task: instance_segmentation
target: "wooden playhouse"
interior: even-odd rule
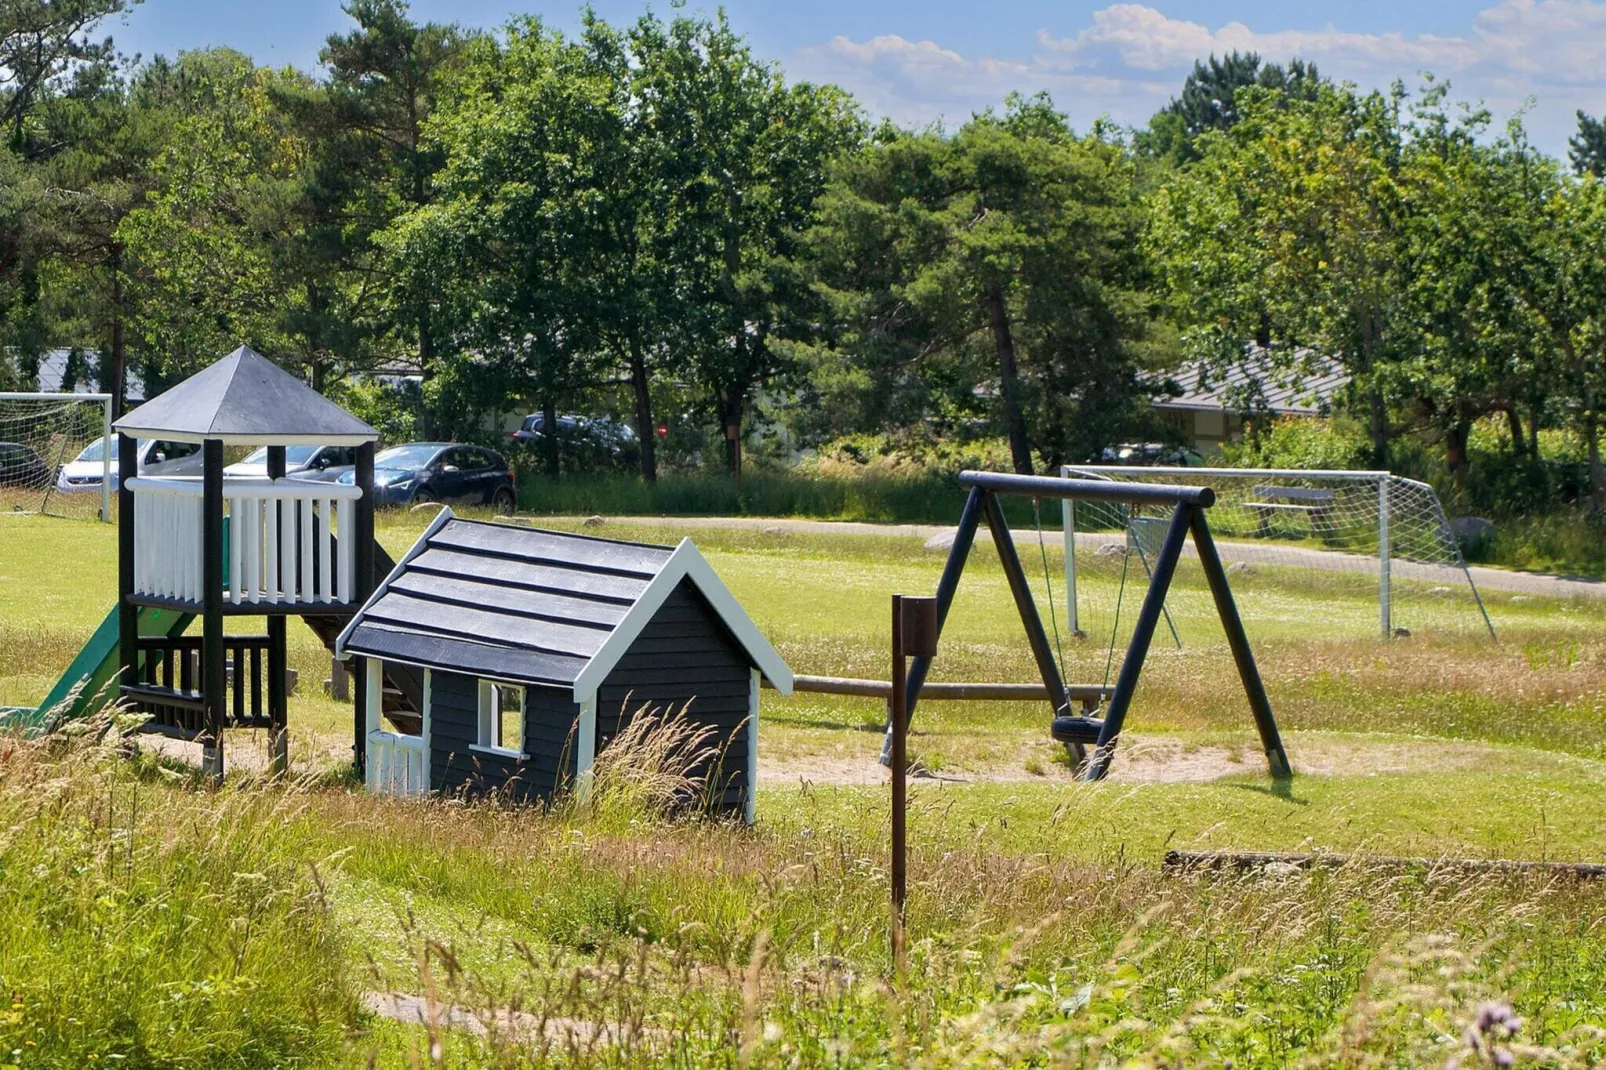
[[[366,756],[366,781],[371,789],[401,794],[498,792],[515,801],[540,801],[569,786],[584,791],[594,758],[637,709],[687,711],[687,718],[711,726],[721,759],[709,772],[712,806],[753,818],[760,683],[765,678],[783,695],[792,689],[791,671],[689,540],[672,547],[632,543],[499,523],[467,521],[445,509],[352,618],[338,639],[337,657],[352,657],[355,677],[366,682],[356,745]],[[383,727],[383,679],[402,666],[423,672],[422,718],[419,733],[398,732]]]

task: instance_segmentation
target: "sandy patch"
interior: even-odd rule
[[[1309,737],[1285,742],[1297,776],[1363,776],[1405,772],[1446,771],[1494,767],[1506,763],[1501,749],[1483,744],[1411,740]],[[1117,783],[1177,783],[1206,782],[1233,776],[1267,774],[1261,753],[1249,746],[1194,744],[1165,736],[1129,739],[1117,752],[1107,779]],[[773,762],[761,760],[758,768],[761,785],[800,784],[856,786],[886,784],[890,773],[878,763],[875,742],[865,748],[862,757],[837,754],[795,757]],[[970,770],[943,770],[918,777],[943,783],[1069,781],[1073,775],[1065,765],[1043,762],[1041,775],[1025,771],[1025,754],[1019,762]]]

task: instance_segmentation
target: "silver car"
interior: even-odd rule
[[[138,473],[142,476],[177,476],[202,474],[203,458],[200,445],[195,443],[141,439],[138,443]],[[71,461],[63,465],[57,475],[56,488],[60,493],[97,492],[101,490],[106,452],[113,440],[101,439],[90,443]],[[113,451],[110,468],[111,490],[119,486],[118,459]]]

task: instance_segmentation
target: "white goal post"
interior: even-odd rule
[[[1224,560],[1238,569],[1303,570],[1312,575],[1343,573],[1375,579],[1380,634],[1386,638],[1401,634],[1408,617],[1446,619],[1421,609],[1429,598],[1438,603],[1464,598],[1468,603],[1465,624],[1494,635],[1494,628],[1436,493],[1430,485],[1382,471],[1211,468],[1163,466],[1066,465],[1060,474],[1068,478],[1212,486],[1218,498],[1208,514]],[[1066,600],[1070,628],[1080,631],[1075,547],[1085,552],[1135,552],[1134,559],[1147,567],[1161,522],[1121,506],[1065,500],[1063,506]]]
[[[113,466],[111,437],[113,395],[100,393],[0,392],[0,513],[45,513],[64,516],[95,516],[108,523],[112,520],[111,497]],[[99,441],[98,458],[79,460],[80,456]],[[85,468],[85,475],[71,478],[66,471],[69,465]]]

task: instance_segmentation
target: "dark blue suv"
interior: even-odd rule
[[[501,454],[480,447],[447,443],[412,443],[386,448],[374,456],[376,505],[405,505],[438,502],[454,505],[487,506],[501,514],[512,514],[516,505],[514,477]],[[348,485],[354,483],[354,472],[346,471],[337,480]]]

